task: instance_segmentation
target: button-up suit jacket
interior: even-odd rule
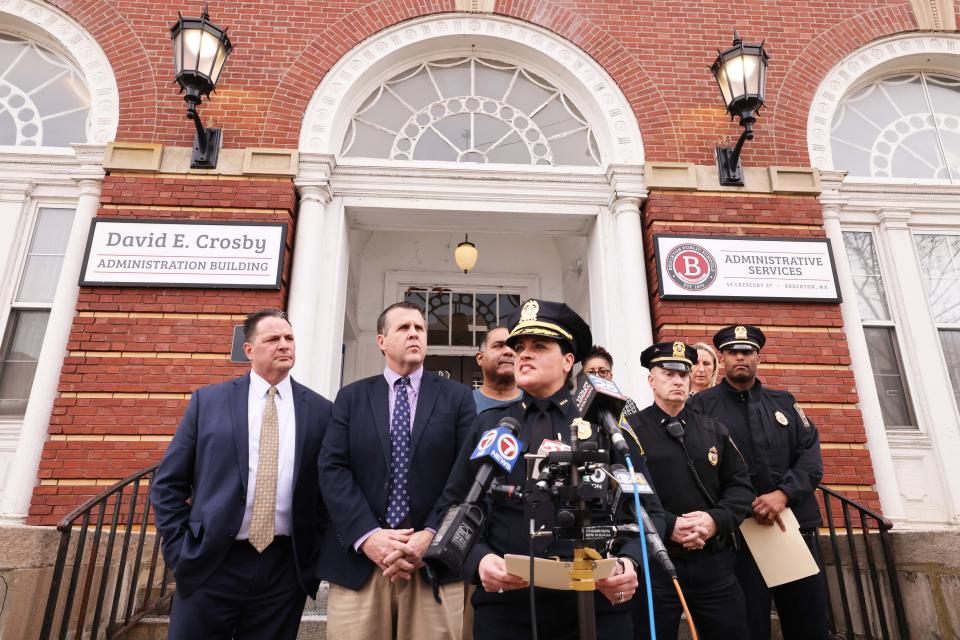
[[[354,550],[354,544],[365,534],[379,527],[388,528],[385,518],[389,494],[391,446],[388,384],[382,374],[351,383],[341,390],[334,403],[332,419],[320,454],[319,469],[321,490],[330,515],[331,530],[322,543],[319,567],[320,577],[338,585],[357,590],[366,582],[376,565],[361,552]],[[436,508],[453,465],[476,415],[472,392],[465,385],[443,378],[432,372],[424,371],[418,396],[410,443],[411,457],[407,486],[411,525],[417,531],[438,526]]]
[[[240,529],[245,508],[249,468],[248,441],[248,399],[250,375],[198,389],[194,394],[156,473],[150,495],[155,515],[155,524],[163,539],[163,556],[175,577],[178,590],[184,597],[195,591],[220,564]],[[318,587],[315,564],[326,517],[317,482],[317,457],[331,413],[332,402],[291,379],[296,426],[291,535],[299,582],[305,592],[313,597]]]

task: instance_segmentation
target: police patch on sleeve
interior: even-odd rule
[[[719,459],[717,447],[713,446],[709,450],[707,456],[708,460],[712,466],[717,466]]]
[[[793,405],[803,424],[806,429],[809,429],[811,425],[808,419],[799,404],[797,402]]]

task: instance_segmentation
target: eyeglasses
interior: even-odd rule
[[[606,379],[612,377],[612,371],[607,368],[592,368],[585,370],[585,373],[598,376]]]

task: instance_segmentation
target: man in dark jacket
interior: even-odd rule
[[[814,492],[824,473],[817,429],[805,415],[792,394],[763,386],[757,376],[761,350],[765,343],[765,336],[759,328],[748,325],[732,325],[721,329],[712,339],[723,360],[725,377],[720,384],[696,394],[688,404],[691,409],[716,418],[729,428],[746,460],[752,484],[758,495],[752,506],[752,515],[757,522],[769,526],[783,526],[779,515],[789,506],[798,520],[801,532],[815,558],[819,558],[814,531],[822,521]],[[770,636],[770,598],[775,601],[784,637],[788,640],[827,640],[827,600],[823,573],[768,589],[746,544],[740,546],[737,568],[737,576],[745,595],[751,640],[768,640]]]
[[[641,364],[650,370],[648,379],[654,395],[654,404],[626,418],[646,453],[647,466],[661,492],[660,497],[665,511],[667,549],[702,640],[742,638],[747,635],[744,596],[735,576],[736,556],[733,539],[740,524],[751,512],[751,504],[755,496],[744,461],[724,425],[715,419],[689,410],[685,406],[689,393],[691,368],[698,359],[697,349],[680,341],[656,343],[641,353]],[[677,636],[682,607],[670,578],[655,562],[651,564],[657,637],[673,638]],[[635,638],[649,638],[648,610],[644,599],[637,597],[633,606]],[[627,438],[631,448],[637,449],[637,443]]]

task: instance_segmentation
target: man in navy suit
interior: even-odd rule
[[[320,577],[331,582],[327,613],[327,636],[355,640],[461,638],[464,597],[462,581],[443,585],[442,604],[436,602],[421,570],[421,559],[438,527],[437,507],[450,471],[475,416],[475,405],[469,388],[424,370],[426,324],[421,308],[403,301],[388,307],[377,320],[377,342],[386,359],[384,373],[350,384],[339,392],[319,460],[320,485],[333,530],[322,540]]]
[[[156,526],[163,538],[163,557],[177,579],[169,630],[169,639],[295,639],[307,595],[314,596],[318,586],[315,568],[320,538],[326,518],[318,487],[316,462],[333,404],[288,376],[296,358],[292,328],[282,310],[268,309],[249,315],[244,324],[245,336],[244,350],[251,363],[251,372],[243,377],[196,390],[158,469],[151,491]]]

